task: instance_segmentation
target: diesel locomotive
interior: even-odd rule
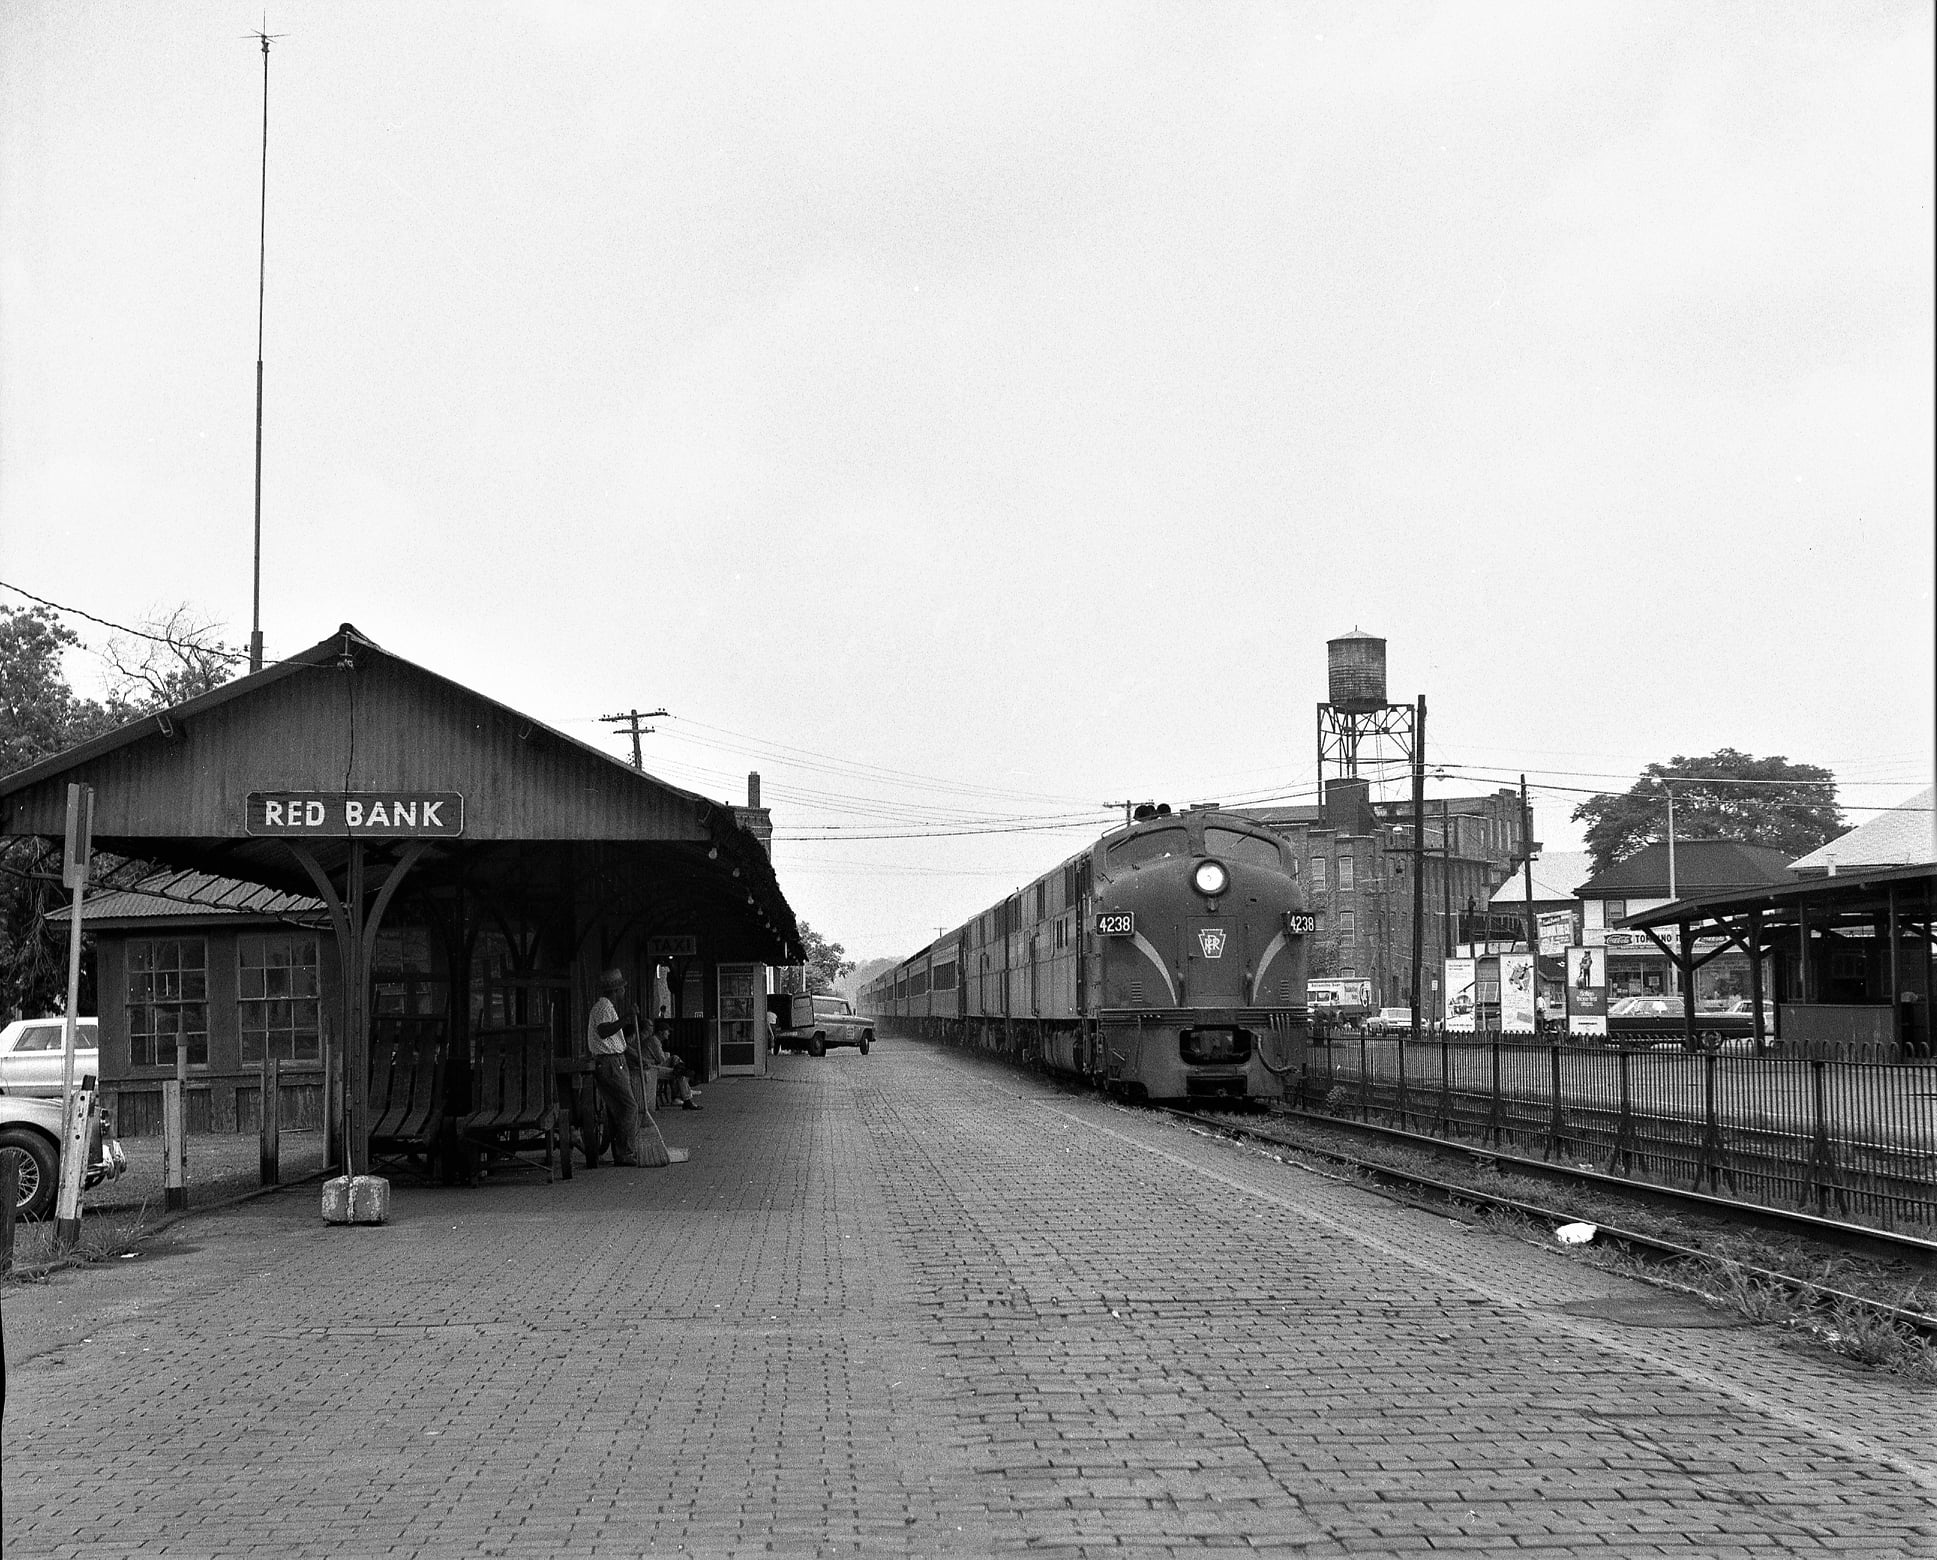
[[[1031,1062],[1135,1099],[1270,1101],[1305,1069],[1307,1039],[1306,942],[1315,929],[1285,839],[1243,816],[1207,804],[1186,810],[1140,807],[1133,820],[862,987],[860,1005],[884,1032],[964,1044]]]

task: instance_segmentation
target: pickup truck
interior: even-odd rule
[[[791,996],[782,994],[769,997],[775,1049],[806,1050],[811,1056],[820,1057],[831,1047],[852,1045],[865,1056],[875,1036],[872,1021],[855,1014],[847,1000],[830,996]]]

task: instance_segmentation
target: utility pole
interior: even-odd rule
[[[629,732],[632,739],[632,763],[635,770],[643,770],[642,750],[640,741],[641,735],[652,733],[657,728],[641,725],[642,720],[669,716],[669,711],[661,708],[642,713],[635,708],[625,713],[598,717],[601,722],[618,724],[622,733]]]
[[[1134,822],[1133,813],[1134,808],[1137,804],[1131,800],[1125,800],[1120,802],[1114,801],[1108,801],[1101,805],[1108,807],[1122,806],[1124,813],[1124,823],[1126,827]]]
[[[266,34],[266,15],[263,28],[249,35],[259,40],[263,58],[262,131],[259,224],[258,356],[256,362],[255,464],[254,479],[254,540],[252,586],[252,626],[249,649],[250,672],[259,672],[264,665],[261,614],[262,467],[264,386],[264,325],[266,286],[266,165],[267,161],[269,56],[271,43],[282,36]]]
[[[1677,899],[1676,844],[1672,782],[1664,777],[1662,782],[1667,798],[1668,844],[1668,896],[1671,901]]]
[[[1420,1037],[1423,971],[1424,839],[1424,736],[1426,717],[1426,699],[1420,694],[1417,698],[1412,740],[1413,880],[1411,971],[1412,994],[1411,1039],[1416,1045]]]
[[[1532,872],[1534,849],[1531,814],[1526,778],[1523,773],[1520,780],[1523,832],[1525,911],[1529,952],[1533,967],[1533,993],[1536,1009],[1536,1030],[1540,1027],[1538,1004],[1539,984],[1539,941]]]
[[[1450,959],[1454,956],[1454,925],[1452,920],[1450,826],[1448,802],[1442,797],[1441,811],[1442,833],[1442,930],[1444,945],[1443,958]]]

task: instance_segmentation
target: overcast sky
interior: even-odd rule
[[[1834,767],[1855,809],[1896,802],[1932,777],[1932,9],[1928,4],[1206,5],[275,4],[271,6],[263,613],[269,655],[305,648],[347,619],[384,646],[616,752],[598,715],[664,705],[647,766],[676,784],[739,801],[749,767],[764,773],[782,885],[799,914],[859,956],[904,954],[1081,847],[1123,799],[1240,801],[1309,791],[1327,639],[1356,627],[1389,639],[1391,697],[1427,696],[1434,796],[1531,777],[1539,836],[1577,847],[1570,806],[1655,760],[1730,746]],[[257,5],[9,1],[0,31],[0,580],[121,623],[188,601],[248,638],[261,76]]]

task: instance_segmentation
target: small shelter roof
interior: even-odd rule
[[[307,924],[328,925],[328,908],[315,897],[288,894],[260,885],[198,872],[167,872],[149,874],[123,888],[111,888],[85,898],[82,919],[89,924],[144,921],[198,917],[300,920]]]
[[[1884,904],[1893,889],[1901,895],[1929,895],[1937,880],[1937,863],[1910,866],[1875,868],[1822,877],[1774,883],[1753,890],[1727,890],[1685,897],[1621,919],[1620,927],[1661,929],[1687,922],[1694,924],[1725,921],[1758,910],[1778,919],[1792,918],[1800,907],[1816,911],[1870,911]]]

